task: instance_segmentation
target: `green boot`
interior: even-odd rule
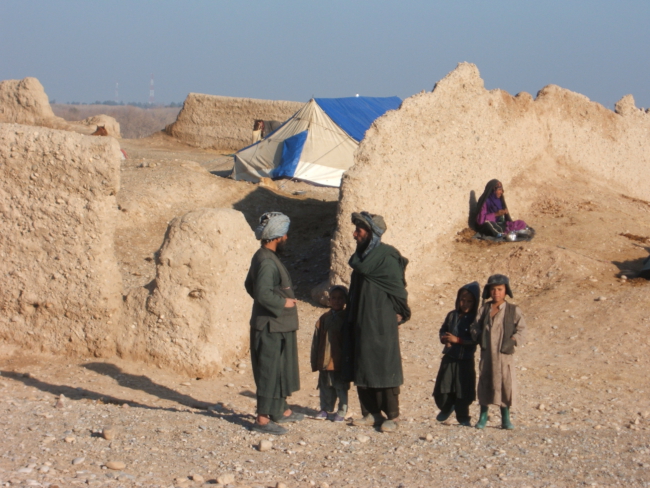
[[[480,416],[478,421],[475,426],[475,428],[480,429],[484,429],[487,423],[488,419],[488,406],[485,406],[481,405],[480,408]]]
[[[512,424],[510,420],[510,416],[509,407],[501,407],[502,425],[502,429],[511,430],[515,429],[513,424]]]

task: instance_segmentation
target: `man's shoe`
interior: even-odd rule
[[[317,414],[313,417],[313,418],[317,420],[324,420],[328,419],[328,414],[326,411],[322,410]]]
[[[501,407],[502,424],[502,428],[506,430],[513,430],[515,426],[511,423],[510,416],[509,407]]]
[[[290,415],[287,416],[283,415],[278,418],[272,418],[273,421],[279,424],[282,423],[294,422],[298,422],[304,420],[304,414],[299,413],[292,411]]]
[[[287,429],[283,427],[272,421],[269,421],[267,424],[263,425],[260,424],[255,421],[252,426],[252,430],[262,433],[267,434],[278,435],[282,435],[287,433]]]
[[[488,406],[481,406],[480,409],[480,415],[479,420],[475,426],[478,429],[484,429],[487,423],[488,419]]]
[[[438,415],[437,414],[436,420],[440,422],[443,422],[447,420],[455,410],[455,406],[451,405],[453,406],[447,411],[442,411],[442,409]]]
[[[355,419],[353,422],[353,426],[377,426],[382,424],[384,420],[383,416],[379,414],[376,416],[372,414],[367,414],[366,416],[359,419]]]
[[[384,421],[381,425],[381,431],[386,433],[390,433],[395,432],[398,428],[398,422],[394,420],[388,420]]]
[[[331,419],[334,422],[343,422],[345,419],[345,417],[340,415],[337,413],[335,413]]]

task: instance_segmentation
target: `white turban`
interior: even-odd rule
[[[255,230],[256,239],[261,240],[272,240],[283,236],[287,234],[290,226],[290,218],[281,212],[267,212],[260,217],[258,226]]]

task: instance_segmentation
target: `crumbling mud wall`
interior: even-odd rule
[[[28,77],[21,80],[6,80],[0,82],[0,122],[42,126],[57,128],[67,125],[63,119],[55,116],[43,87],[37,78]]]
[[[256,119],[285,121],[301,108],[304,104],[300,102],[280,101],[229,97],[190,93],[186,99],[182,109],[174,123],[166,127],[165,132],[182,142],[195,147],[232,151],[236,151],[251,144],[253,124]]]
[[[384,241],[394,245],[411,260],[406,276],[419,282],[441,282],[449,278],[450,272],[445,260],[453,234],[467,226],[471,202],[479,197],[488,179],[498,178],[504,183],[512,216],[525,219],[529,206],[536,196],[540,182],[577,172],[583,173],[596,184],[605,184],[623,194],[650,201],[650,186],[643,183],[650,179],[650,114],[635,107],[632,96],[623,97],[613,112],[581,95],[553,85],[543,88],[534,100],[527,92],[513,96],[501,90],[487,91],[475,65],[462,63],[435,86],[431,93],[421,93],[404,100],[400,109],[389,113],[377,120],[366,134],[355,157],[355,164],[343,178],[337,228],[332,241],[330,283],[349,282],[350,271],[347,262],[354,248],[350,215],[353,211],[365,210],[383,215],[388,226]]]
[[[115,353],[115,335],[122,309],[122,283],[113,248],[114,227],[118,217],[116,194],[119,188],[120,156],[118,143],[112,138],[92,138],[73,133],[13,124],[0,124],[0,275],[2,279],[0,289],[0,338],[31,349],[79,355],[109,356]]]
[[[124,329],[119,342],[119,353],[124,356],[155,362],[160,365],[195,376],[205,377],[220,372],[225,365],[242,356],[248,351],[250,313],[252,301],[243,287],[251,257],[259,246],[242,213],[232,209],[200,209],[177,218],[171,222],[158,258],[156,281],[151,293],[143,289],[134,291],[127,297]]]
[[[95,131],[98,125],[104,125],[108,132],[109,136],[120,138],[120,127],[118,122],[112,117],[105,115],[94,116],[78,122],[66,122],[63,118],[55,116],[43,86],[37,78],[28,77],[21,80],[6,80],[0,82],[0,123],[13,123],[51,128],[77,132],[88,135]]]

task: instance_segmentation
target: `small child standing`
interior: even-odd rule
[[[339,422],[344,421],[348,406],[348,391],[350,387],[350,383],[342,379],[342,367],[343,327],[347,319],[347,313],[345,309],[348,293],[346,288],[342,286],[333,286],[329,293],[329,300],[330,310],[321,316],[316,324],[311,351],[311,361],[312,371],[319,371],[318,387],[320,391],[320,411],[315,418],[321,420],[331,418],[332,421]],[[327,412],[333,412],[338,397],[338,411],[331,416]]]
[[[457,421],[462,425],[470,427],[469,407],[476,397],[476,377],[474,355],[477,347],[471,336],[470,327],[475,320],[479,304],[480,286],[478,282],[473,282],[462,287],[458,291],[454,310],[449,312],[439,332],[441,343],[445,344],[443,355],[433,392],[433,396],[440,411],[436,419],[441,422],[447,420],[455,409]]]
[[[483,299],[492,298],[482,306],[471,328],[471,333],[474,340],[480,344],[481,350],[479,381],[477,390],[480,407],[480,418],[476,425],[476,429],[482,429],[486,426],[488,418],[488,406],[492,404],[501,406],[502,429],[515,429],[510,419],[510,408],[515,404],[516,392],[516,382],[514,364],[515,347],[523,345],[526,323],[519,307],[506,301],[506,295],[513,297],[508,277],[500,274],[491,275],[483,291]]]

